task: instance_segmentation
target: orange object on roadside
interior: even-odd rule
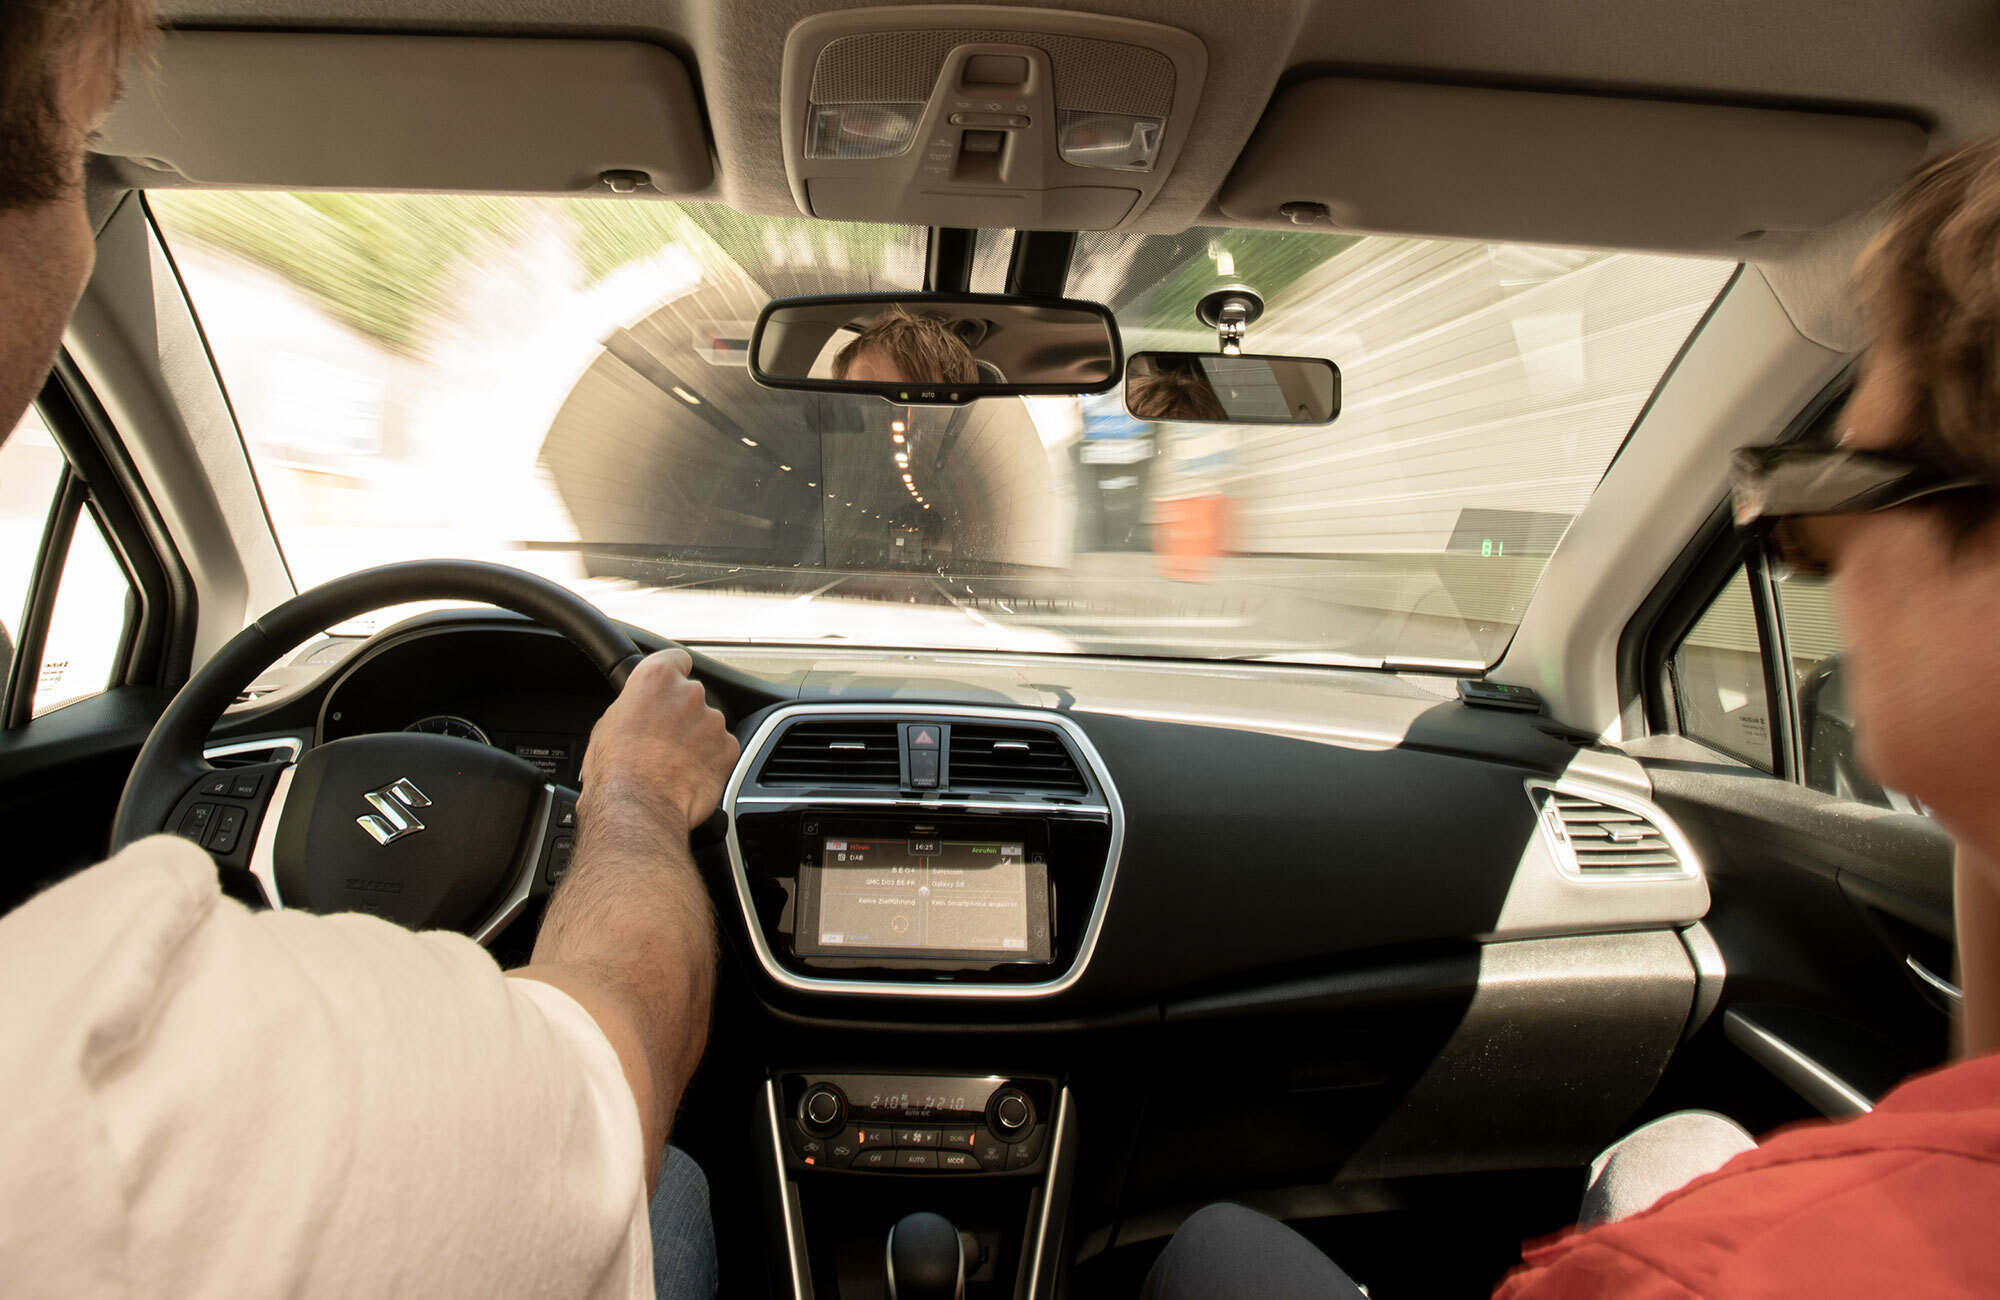
[[[1154,501],[1153,544],[1162,576],[1179,581],[1209,581],[1214,577],[1217,558],[1228,551],[1231,500],[1225,496],[1219,494]]]

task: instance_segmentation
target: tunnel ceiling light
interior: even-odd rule
[[[905,443],[906,439],[901,433],[894,434],[892,439],[894,443],[899,444]]]
[[[816,481],[809,481],[807,486],[816,487],[818,486]]]
[[[903,434],[906,430],[906,425],[904,421],[900,420],[893,420],[890,427],[893,433],[898,434]]]
[[[923,508],[928,510],[932,508],[930,504],[925,503]]]
[[[691,405],[698,405],[702,404],[700,399],[688,390],[675,384],[671,389],[674,395]]]
[[[903,482],[911,482],[913,476],[910,474],[906,473],[902,475]]]
[[[834,499],[836,494],[829,493],[827,495],[827,499]]]
[[[755,447],[759,445],[757,441],[744,435],[740,440],[744,445],[751,447]]]

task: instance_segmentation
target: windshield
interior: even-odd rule
[[[1157,424],[1128,417],[1118,397],[990,399],[952,410],[759,388],[744,365],[751,322],[772,296],[921,288],[927,233],[917,228],[744,217],[724,207],[652,200],[185,192],[151,197],[230,396],[287,560],[301,588],[380,562],[437,555],[492,560],[538,571],[584,592],[611,615],[679,639],[1287,660],[1348,665],[1435,660],[1485,666],[1504,652],[1543,568],[1667,368],[1733,270],[1728,263],[1614,253],[1281,231],[1197,229],[1175,236],[1092,234],[1078,238],[1068,291],[1114,309],[1128,349],[1215,349],[1193,306],[1215,287],[1245,282],[1267,300],[1248,350],[1329,357],[1344,371],[1344,412],[1331,426]],[[978,240],[973,291],[1001,289],[1012,234],[987,230]]]

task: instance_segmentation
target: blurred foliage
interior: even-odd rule
[[[415,352],[451,291],[452,277],[467,257],[491,256],[492,243],[517,238],[543,214],[556,214],[571,231],[571,246],[585,278],[591,283],[676,246],[686,249],[714,282],[734,270],[773,296],[911,288],[921,283],[926,231],[906,226],[751,217],[719,205],[584,198],[555,199],[229,191],[164,191],[150,199],[172,240],[193,239],[264,266],[289,281],[341,322],[397,352]],[[1176,236],[1148,236],[1147,279],[1117,283],[1110,302],[1128,329],[1192,327],[1194,304],[1205,294],[1232,280],[1250,284],[1269,300],[1357,238],[1300,232],[1198,228]],[[1232,274],[1219,273],[1224,252],[1234,261]]]
[[[436,306],[444,280],[480,232],[500,234],[516,216],[507,200],[450,196],[392,196],[328,193],[169,191],[149,196],[155,211],[174,237],[190,236],[272,269],[308,294],[333,315],[365,335],[399,351],[412,351]]]
[[[1251,286],[1269,303],[1286,287],[1360,240],[1361,236],[1251,229],[1195,228],[1176,238],[1186,246],[1175,268],[1154,286],[1144,287],[1130,305],[1117,305],[1121,326],[1177,330],[1196,327],[1195,306],[1203,296],[1233,282]],[[1234,270],[1226,275],[1219,272],[1220,255],[1225,253],[1233,260]]]

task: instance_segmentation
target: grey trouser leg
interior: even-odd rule
[[[1578,1219],[1583,1226],[1614,1221],[1650,1207],[1665,1194],[1720,1168],[1736,1155],[1756,1148],[1757,1143],[1747,1131],[1725,1117],[1710,1111],[1686,1111],[1669,1114],[1637,1129],[1610,1147],[1594,1162]]]
[[[1181,1226],[1147,1277],[1141,1295],[1146,1300],[1355,1300],[1365,1295],[1342,1270],[1302,1236],[1273,1218],[1238,1205],[1223,1203],[1204,1207]]]
[[[665,1152],[649,1204],[656,1296],[661,1300],[710,1300],[717,1292],[717,1263],[708,1184],[700,1166],[684,1152],[670,1145]]]

